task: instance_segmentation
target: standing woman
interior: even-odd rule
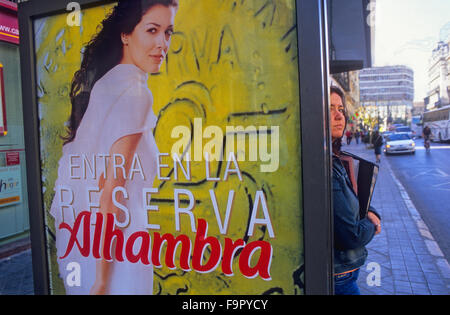
[[[347,130],[345,134],[346,135],[347,145],[350,145],[352,140],[353,134],[350,130]]]
[[[68,273],[66,266],[68,262],[75,261],[81,265],[82,277],[82,286],[69,286],[64,282],[67,294],[153,294],[153,266],[141,262],[117,261],[111,249],[112,259],[103,258],[104,227],[101,242],[100,257],[93,258],[93,251],[84,258],[76,247],[63,259],[70,235],[69,231],[58,228],[62,222],[72,227],[78,214],[83,211],[91,211],[91,222],[95,222],[95,212],[102,212],[105,222],[106,214],[114,214],[115,229],[121,229],[125,241],[135,231],[146,231],[148,219],[142,203],[142,187],[152,187],[156,173],[158,149],[151,131],[155,127],[157,119],[152,109],[153,98],[147,84],[148,73],[157,73],[166,57],[174,27],[174,19],[178,4],[178,0],[121,0],[103,22],[101,28],[84,49],[81,67],[74,75],[70,95],[72,107],[68,131],[63,148],[63,154],[59,162],[58,177],[55,183],[55,195],[50,212],[55,217],[56,233],[56,243],[60,275],[64,281]],[[91,224],[91,244],[95,226]],[[135,241],[137,251],[140,247],[140,241]]]
[[[381,149],[383,145],[383,139],[379,132],[380,131],[376,131],[373,138],[374,151],[376,158],[376,163],[380,163],[381,159]]]
[[[359,144],[359,140],[361,135],[361,132],[358,130],[356,130],[355,135],[356,144],[358,145]]]
[[[343,92],[339,89],[335,87],[331,87],[330,102],[330,126],[332,138],[333,152],[333,176],[332,180],[333,192],[334,234],[334,267],[335,295],[359,295],[360,293],[357,283],[357,279],[359,274],[359,268],[364,264],[368,254],[365,247],[372,239],[374,235],[378,234],[381,230],[380,219],[372,207],[370,209],[366,218],[360,218],[356,182],[354,178],[350,178],[349,174],[353,174],[346,168],[341,155],[341,142],[347,122],[346,111]]]

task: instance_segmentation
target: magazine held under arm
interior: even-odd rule
[[[357,181],[357,193],[359,201],[360,209],[360,218],[366,217],[368,212],[376,183],[379,170],[379,166],[376,164],[350,153],[346,152],[341,152],[341,154],[353,158]]]

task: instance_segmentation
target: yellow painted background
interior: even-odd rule
[[[234,239],[243,238],[249,241],[260,239],[271,242],[274,250],[271,268],[272,281],[265,281],[259,278],[248,279],[240,275],[237,256],[233,263],[234,277],[223,276],[219,265],[215,272],[204,274],[179,270],[155,269],[154,294],[303,294],[303,234],[301,198],[300,114],[295,11],[295,0],[181,0],[168,59],[161,69],[161,73],[150,76],[149,87],[154,97],[153,111],[159,117],[154,133],[160,152],[169,152],[176,139],[169,138],[172,128],[179,125],[191,126],[195,118],[202,118],[203,128],[210,125],[220,126],[225,134],[226,126],[279,126],[280,166],[274,173],[260,173],[260,161],[239,163],[244,179],[241,183],[234,174],[225,182],[214,183],[205,181],[205,168],[202,162],[192,162],[193,176],[190,187],[181,181],[155,182],[161,193],[156,198],[168,200],[158,204],[160,211],[152,215],[152,223],[160,224],[163,233],[175,233],[172,198],[175,187],[189,189],[195,196],[197,203],[194,212],[197,218],[205,218],[209,223],[208,236],[216,236],[223,244],[224,236],[219,233],[208,190],[214,188],[223,219],[229,190],[234,189],[236,194],[227,237]],[[37,75],[37,87],[41,140],[42,175],[50,264],[52,294],[64,294],[62,280],[58,278],[54,244],[54,224],[48,212],[53,198],[53,187],[57,174],[56,166],[61,154],[62,141],[59,137],[64,134],[64,125],[70,114],[70,82],[81,61],[81,49],[97,31],[97,26],[113,6],[107,5],[82,11],[82,23],[80,27],[69,27],[66,22],[66,14],[35,20]],[[264,190],[276,238],[271,239],[263,227],[258,226],[250,239],[245,235],[256,190]],[[182,233],[194,238],[188,218],[181,216]],[[219,163],[213,162],[212,173],[217,176]],[[225,165],[221,164],[219,175],[223,177]]]

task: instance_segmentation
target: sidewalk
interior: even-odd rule
[[[0,246],[0,295],[33,295],[34,291],[32,265],[31,251],[29,241],[29,240],[19,240],[7,246]]]
[[[359,283],[362,294],[367,295],[446,295],[450,294],[450,267],[414,205],[409,198],[408,194],[392,172],[388,159],[383,156],[380,166],[380,171],[372,203],[382,217],[382,232],[367,246],[369,254],[366,264],[361,269]],[[31,251],[30,249],[5,258],[0,258],[0,295],[25,294],[33,294]],[[343,150],[351,152],[374,162],[373,150],[366,149],[364,144],[357,145],[354,143],[349,146],[343,146]],[[376,271],[380,271],[378,279]]]
[[[392,170],[388,160],[382,155],[378,178],[372,201],[372,204],[380,214],[382,218],[382,232],[376,236],[367,247],[369,254],[366,264],[362,267],[358,283],[363,295],[450,295],[450,267],[419,213],[412,202],[403,186],[398,180]],[[365,144],[356,145],[353,141],[352,145],[343,145],[342,150],[350,152],[371,161],[375,161],[374,149],[366,149]],[[380,272],[379,283],[376,282],[378,269]]]

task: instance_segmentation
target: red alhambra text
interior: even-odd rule
[[[162,235],[158,232],[153,233],[153,242],[150,254],[151,241],[150,234],[144,231],[136,231],[126,240],[122,231],[115,227],[113,214],[106,214],[106,224],[104,224],[104,214],[97,213],[92,245],[90,232],[91,212],[83,211],[77,217],[72,227],[64,222],[60,224],[59,230],[67,230],[71,235],[64,255],[59,258],[63,259],[67,257],[76,245],[82,256],[87,257],[91,254],[97,259],[103,258],[109,261],[113,259],[111,255],[113,239],[115,243],[114,259],[118,261],[127,260],[132,263],[140,261],[146,265],[152,264],[156,267],[162,267],[161,254],[164,244],[166,244],[166,254],[164,258],[165,265],[172,270],[176,268],[176,261],[175,256],[178,246],[181,246],[179,261],[179,267],[185,271],[193,270],[199,273],[208,273],[217,269],[220,263],[223,274],[233,277],[232,262],[237,251],[241,250],[239,257],[239,270],[246,278],[254,278],[258,276],[267,281],[271,280],[270,271],[273,249],[270,243],[266,241],[252,241],[247,244],[243,239],[234,240],[225,237],[223,245],[216,237],[207,236],[208,225],[205,219],[198,219],[198,225],[195,240],[193,246],[190,238],[183,234],[176,237],[168,233]],[[208,246],[210,250],[210,255],[208,261],[203,261],[203,253]],[[259,251],[259,259],[254,266],[250,265],[253,255]],[[138,253],[133,252],[133,246],[137,240],[141,240]],[[105,228],[103,252],[101,252],[102,228]],[[82,241],[76,237],[82,228]]]

